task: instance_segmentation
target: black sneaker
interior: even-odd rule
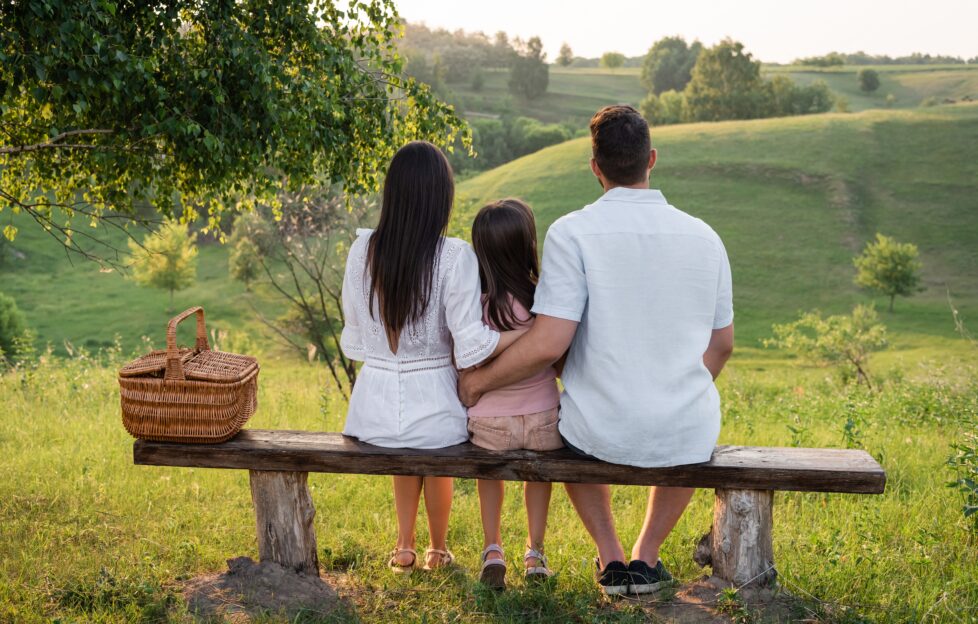
[[[670,586],[675,582],[659,558],[654,568],[641,560],[632,560],[628,565],[627,569],[631,579],[628,592],[634,594],[644,594],[653,593]]]
[[[606,595],[619,595],[627,593],[630,585],[630,576],[628,567],[621,561],[612,561],[607,564],[604,569],[600,568],[599,560],[595,558],[595,564],[597,569],[595,575],[596,580]]]

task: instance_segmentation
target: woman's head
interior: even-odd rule
[[[504,199],[482,207],[472,225],[472,240],[474,249],[479,261],[482,290],[486,295],[489,320],[501,330],[514,329],[518,320],[513,312],[510,296],[529,310],[532,306],[535,289],[539,276],[539,265],[535,222],[532,211],[526,203],[517,199]]]
[[[369,241],[367,260],[370,273],[370,298],[371,314],[375,295],[391,349],[396,352],[401,331],[407,325],[421,320],[428,306],[437,256],[450,217],[454,196],[454,184],[452,170],[446,158],[438,148],[428,142],[416,141],[403,146],[393,157],[386,176],[379,222]]]

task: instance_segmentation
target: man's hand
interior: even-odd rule
[[[465,407],[472,407],[478,402],[482,395],[482,391],[479,391],[477,383],[478,369],[472,368],[460,372],[458,379],[458,393],[460,400]]]

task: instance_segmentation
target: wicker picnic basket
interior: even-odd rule
[[[166,350],[152,352],[133,361],[119,371],[119,378],[123,424],[132,436],[146,440],[201,443],[218,443],[233,437],[256,411],[259,364],[254,357],[210,350],[207,338],[203,307],[193,307],[171,319],[167,327]],[[179,348],[176,343],[176,331],[178,323],[196,313],[196,344],[194,349]]]

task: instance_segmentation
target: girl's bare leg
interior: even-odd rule
[[[397,550],[406,549],[415,549],[415,531],[417,514],[422,485],[422,478],[410,476],[393,476],[394,497],[398,528],[398,534],[396,546]],[[412,565],[412,554],[401,552],[394,557],[398,565],[407,566]]]
[[[452,503],[453,487],[453,479],[449,477],[424,477],[424,485],[423,489],[427,514],[430,540],[430,548],[440,550],[447,551],[447,534]],[[432,553],[427,562],[430,567],[439,567],[443,562],[441,556]]]
[[[552,484],[548,482],[526,482],[524,486],[524,499],[527,512],[528,528],[528,546],[542,554],[552,491]],[[534,558],[530,558],[525,561],[526,567],[536,567],[543,563]]]
[[[479,479],[477,484],[484,535],[484,548],[492,544],[501,544],[501,514],[504,497],[504,482],[497,480],[483,480]],[[487,554],[487,559],[500,559],[503,557],[498,552],[492,551]]]

